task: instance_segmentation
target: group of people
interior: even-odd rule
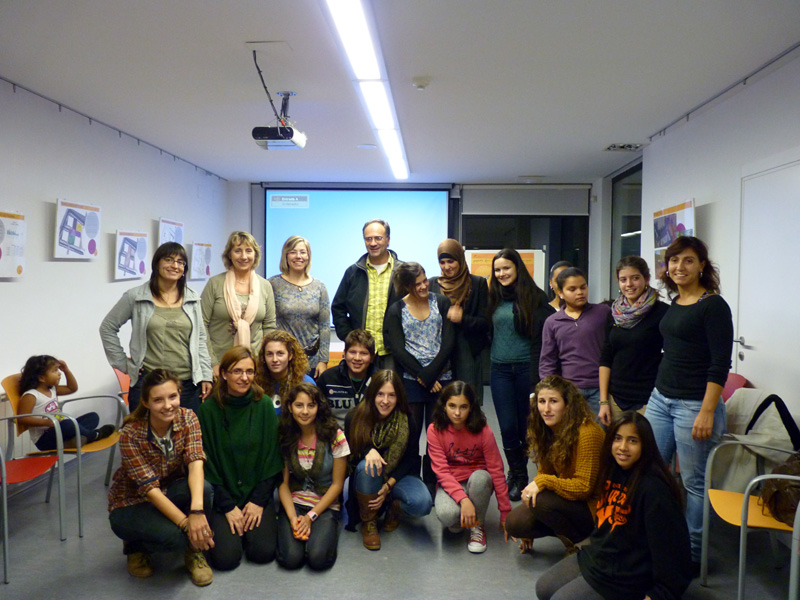
[[[226,272],[211,278],[200,296],[186,285],[186,253],[180,244],[167,243],[155,250],[150,281],[125,293],[99,328],[109,363],[131,377],[130,414],[120,434],[122,461],[109,494],[110,526],[123,541],[131,575],[150,576],[153,551],[184,548],[193,582],[204,586],[214,579],[205,554],[217,569],[233,569],[245,556],[254,563],[276,561],[286,568],[328,569],[336,560],[340,514],[346,511],[348,530],[360,523],[364,547],[379,550],[383,533],[396,529],[402,514],[420,518],[434,510],[444,527],[454,532],[469,530],[468,550],[478,554],[486,549],[485,516],[494,493],[503,529],[527,553],[537,537],[557,536],[569,555],[537,582],[539,598],[680,597],[699,558],[705,460],[724,430],[724,406],[719,396],[728,371],[733,337],[730,310],[719,294],[719,275],[702,240],[681,236],[666,251],[666,269],[660,278],[672,302],[668,306],[651,286],[648,265],[641,257],[626,257],[616,266],[621,295],[611,303],[589,304],[586,274],[562,260],[550,270],[553,301],[536,285],[517,250],[503,249],[494,256],[490,280],[470,274],[462,245],[446,239],[437,247],[441,274],[430,279],[419,263],[401,261],[391,249],[389,223],[374,219],[362,228],[367,253],[347,269],[330,306],[325,285],[310,276],[311,248],[307,240],[295,235],[284,243],[279,274],[267,280],[254,273],[261,254],[257,243],[248,232],[232,233],[223,254]],[[508,471],[482,409],[482,351],[489,347],[489,379]],[[342,362],[328,369],[330,317],[345,346]],[[686,498],[686,513],[668,467],[677,448]],[[33,388],[58,386],[57,376],[43,373]],[[130,321],[129,357],[123,350],[118,333]],[[68,375],[64,394],[77,388],[65,365],[55,362]],[[90,421],[86,438],[106,434]],[[536,464],[536,477],[528,479],[528,459]],[[419,452],[423,429],[427,447]]]

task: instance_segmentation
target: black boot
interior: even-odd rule
[[[527,464],[527,457],[525,452],[525,448],[522,446],[517,448],[511,449],[505,448],[504,450],[509,467],[509,471],[507,477],[507,482],[509,490],[509,499],[512,501],[520,501],[522,490],[528,485]]]

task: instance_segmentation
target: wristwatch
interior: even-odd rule
[[[318,514],[314,511],[312,510],[308,512],[307,515],[311,521],[312,522],[316,521],[318,517]]]

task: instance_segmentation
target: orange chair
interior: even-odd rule
[[[120,369],[114,368],[114,371],[119,383],[121,392],[120,390],[119,395],[122,400],[123,400],[126,406],[129,406],[128,396],[130,387],[130,377],[127,373],[123,373]]]
[[[790,590],[788,598],[792,600],[798,600],[798,571],[800,564],[800,506],[795,514],[794,526],[791,527],[773,517],[765,506],[759,502],[760,498],[754,494],[761,482],[768,479],[788,479],[800,482],[800,477],[796,476],[777,474],[760,475],[751,480],[744,493],[712,488],[713,463],[718,451],[726,446],[741,445],[751,448],[760,448],[790,454],[794,451],[738,440],[725,440],[714,448],[709,455],[706,469],[701,560],[701,585],[707,586],[709,532],[711,507],[725,521],[740,528],[740,540],[738,586],[738,599],[744,599],[746,563],[747,534],[750,529],[770,530],[772,547],[777,562],[777,542],[774,531],[792,532],[792,544],[790,568]]]
[[[8,556],[8,529],[7,506],[7,478],[4,452],[0,446],[0,510],[2,514],[0,524],[2,531],[3,561],[4,579],[4,583],[9,583],[8,574],[9,557]]]

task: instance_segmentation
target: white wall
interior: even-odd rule
[[[720,267],[722,292],[732,309],[735,323],[738,308],[741,181],[743,166],[784,152],[800,145],[800,58],[795,58],[778,69],[740,88],[729,97],[670,130],[647,147],[644,152],[642,213],[643,218],[642,255],[653,265],[652,215],[655,210],[694,198],[696,203],[696,235],[708,243],[711,257]],[[764,282],[765,310],[774,302],[780,306],[779,282]],[[789,298],[785,314],[787,319],[799,321],[798,311],[791,309],[796,298]],[[797,412],[800,402],[795,399],[793,411]],[[792,263],[792,257],[779,257]],[[788,276],[796,277],[791,269]]]
[[[90,124],[87,119],[26,92],[0,81],[0,211],[22,211],[27,224],[26,269],[21,279],[0,279],[0,313],[2,321],[0,351],[0,376],[19,371],[29,355],[47,353],[66,360],[75,374],[82,394],[118,392],[118,384],[105,358],[98,333],[100,321],[125,290],[145,280],[112,281],[115,233],[118,228],[150,232],[148,264],[158,240],[158,219],[163,216],[185,222],[184,242],[210,242],[213,246],[212,273],[223,271],[220,255],[231,228],[250,229],[248,184],[228,184],[191,166],[96,123]],[[53,260],[56,199],[61,198],[102,207],[102,254],[97,261]],[[200,292],[206,282],[198,281],[188,284]],[[123,338],[127,346],[127,329]]]

